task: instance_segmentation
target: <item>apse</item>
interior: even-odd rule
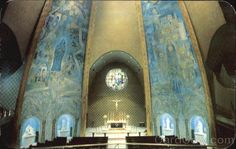
[[[145,105],[144,90],[142,84],[138,78],[138,77],[130,67],[123,63],[116,62],[112,62],[104,66],[101,71],[96,73],[94,78],[91,83],[90,88],[88,100],[88,127],[97,127],[107,125],[103,121],[118,121],[116,122],[128,121],[127,125],[138,126],[142,124],[146,123],[145,112]]]

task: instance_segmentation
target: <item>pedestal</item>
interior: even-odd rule
[[[63,130],[58,133],[60,133],[60,137],[67,137],[69,133],[69,131],[67,130]]]

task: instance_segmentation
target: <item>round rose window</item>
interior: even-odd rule
[[[110,88],[116,91],[124,89],[128,82],[128,78],[126,73],[121,70],[123,69],[117,68],[116,69],[112,69],[107,73],[106,78],[106,85]]]

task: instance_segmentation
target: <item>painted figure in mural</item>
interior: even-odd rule
[[[66,43],[64,39],[56,46],[54,53],[54,57],[53,64],[51,70],[52,71],[61,71],[61,65],[63,57],[65,53],[65,51]]]
[[[168,46],[167,44],[167,49],[168,63],[170,65],[169,67],[170,69],[168,70],[171,70],[171,74],[174,75],[177,73],[178,67],[178,60],[176,50],[173,44],[169,44]]]
[[[76,66],[74,58],[72,54],[70,54],[67,59],[66,65],[65,66],[65,70],[68,75],[71,75],[75,69],[75,64]]]
[[[47,80],[47,68],[46,64],[42,65],[41,65],[39,69],[38,70],[38,71],[35,75],[35,80],[34,78],[35,82],[46,82]]]
[[[45,23],[45,27],[43,28],[40,38],[41,41],[45,36],[49,35],[48,34],[51,30],[55,30],[56,28],[56,27],[60,21],[61,19],[62,14],[56,11],[56,12],[51,13],[46,19]]]
[[[168,72],[171,82],[172,90],[176,93],[181,93],[181,89],[182,85],[181,79],[180,79],[178,74],[179,70],[179,64],[177,55],[175,47],[173,44],[169,44],[167,47],[167,56],[168,68]]]

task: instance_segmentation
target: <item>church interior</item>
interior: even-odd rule
[[[0,148],[91,148],[95,149],[114,148],[144,148],[149,149],[186,148],[235,148],[235,138],[236,56],[236,22],[235,1],[231,0],[223,1],[164,1],[158,0],[136,1],[122,1],[106,0],[102,1],[84,0],[1,0],[0,4]]]

